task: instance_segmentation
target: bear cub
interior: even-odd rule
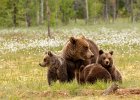
[[[122,77],[118,69],[117,70],[113,63],[113,59],[112,54],[113,56],[113,51],[111,51],[108,53],[104,52],[103,50],[99,50],[99,56],[97,62],[97,63],[102,65],[102,67],[103,67],[108,70],[108,71],[111,75],[112,79],[112,81],[117,81],[121,83],[122,83]]]
[[[92,83],[92,84],[96,82],[98,80],[100,80],[106,82],[112,81],[112,79],[110,73],[103,67],[99,64],[90,64],[86,66],[81,65],[83,66],[80,67],[79,76],[79,81],[81,84],[84,83]]]
[[[42,63],[40,63],[38,64],[42,67],[48,67],[48,71],[47,76],[49,86],[50,84],[51,86],[52,82],[57,82],[55,81],[59,80],[59,82],[66,82],[67,80],[67,70],[66,66],[65,59],[64,59],[60,56],[58,56],[54,54],[50,51],[49,51],[45,53],[45,56]]]

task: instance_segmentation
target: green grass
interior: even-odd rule
[[[46,77],[47,68],[43,68],[38,65],[38,63],[42,61],[42,58],[44,53],[48,47],[36,47],[34,48],[22,49],[15,52],[10,52],[0,53],[0,63],[1,61],[0,68],[0,99],[10,99],[14,100],[23,99],[45,99],[43,100],[49,99],[47,100],[54,99],[59,100],[66,99],[74,99],[78,100],[82,99],[87,100],[91,100],[95,99],[100,100],[114,99],[114,100],[118,99],[122,99],[122,100],[126,99],[129,100],[133,99],[137,99],[140,97],[136,96],[118,96],[114,95],[104,96],[100,96],[100,90],[104,90],[112,83],[108,83],[98,82],[97,83],[92,85],[90,84],[81,85],[77,84],[76,80],[70,83],[61,84],[58,82],[54,83],[52,86],[48,86],[47,80]],[[98,45],[104,50],[113,50],[114,52],[114,62],[116,66],[120,71],[122,73],[123,79],[123,84],[120,84],[121,87],[126,88],[136,88],[140,87],[140,72],[139,74],[140,68],[139,66],[140,62],[140,56],[139,49],[140,51],[140,46],[135,44],[131,45],[117,45],[103,44]],[[15,33],[14,32],[7,29],[7,33],[9,32],[9,34],[4,34],[0,34],[0,38],[2,38],[6,41],[3,42],[14,40],[12,39],[17,39],[18,42],[23,43],[27,41],[28,41],[28,39],[32,40],[37,39],[44,39],[46,38],[45,34],[34,34],[39,32],[41,33],[45,33],[46,29],[44,28],[31,28],[26,30],[21,28],[20,31],[21,32],[23,31],[23,33]],[[87,31],[98,32],[100,27],[105,27],[120,31],[123,29],[133,29],[134,28],[132,24],[123,23],[117,23],[119,24],[106,25],[102,24],[82,26],[83,25],[76,25],[75,27],[84,29]],[[72,25],[70,26],[59,27],[55,29],[54,30],[55,34],[55,38],[65,39],[67,40],[72,34],[69,32],[65,34],[59,30],[64,29],[68,29],[69,31],[74,28]],[[49,49],[55,52],[59,51],[62,49],[63,45],[61,45],[57,47],[49,47]],[[139,27],[140,25],[136,23],[135,27]],[[3,48],[3,44],[1,44],[0,47]],[[97,35],[96,39],[101,37],[99,37]],[[139,37],[139,31],[137,34],[138,34]]]

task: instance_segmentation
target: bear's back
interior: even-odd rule
[[[110,73],[104,68],[99,64],[89,64],[91,65],[87,65],[84,69],[84,72],[85,82],[94,83],[98,80],[102,80],[106,82],[109,81],[113,80],[112,79]]]

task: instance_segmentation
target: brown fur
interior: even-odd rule
[[[105,82],[111,81],[112,79],[110,73],[104,68],[99,64],[90,64],[85,67],[83,65],[80,69],[79,74],[79,82],[82,83],[92,83],[92,84],[96,82],[97,80],[101,80]]]
[[[66,66],[65,59],[64,59],[60,56],[58,56],[54,54],[49,51],[49,52],[46,53],[42,63],[38,64],[42,67],[44,67],[48,66],[48,70],[47,77],[49,86],[50,84],[51,86],[52,82],[56,82],[58,80],[61,82],[66,82],[67,80],[67,70]]]
[[[102,67],[103,67],[108,70],[108,71],[111,75],[113,81],[117,81],[122,82],[122,78],[121,74],[117,68],[113,65],[113,61],[112,54],[113,56],[113,51],[111,51],[108,53],[106,53],[102,50],[100,50],[99,53],[99,57],[97,62],[99,62],[97,63],[102,65]]]
[[[99,51],[97,46],[94,42],[90,40],[85,38],[86,37],[74,38],[76,37],[71,37],[70,39],[64,47],[62,51],[62,56],[63,54],[64,59],[66,59],[67,65],[68,77],[68,81],[70,81],[74,79],[75,75],[75,70],[76,72],[77,79],[80,79],[78,78],[79,74],[79,69],[81,65],[85,65],[85,66],[92,63],[96,62],[96,60],[98,56]]]

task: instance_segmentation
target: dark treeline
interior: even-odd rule
[[[140,19],[140,0],[0,0],[0,26],[3,27],[10,27],[15,26],[13,27],[25,26],[29,27],[32,26],[43,25],[54,26],[60,24],[60,23],[67,24],[72,20],[76,23],[78,19],[82,19],[85,20],[85,24],[89,23],[95,23],[99,21],[109,22],[113,22],[118,18],[127,18],[131,19],[128,21],[133,22],[138,22]]]

